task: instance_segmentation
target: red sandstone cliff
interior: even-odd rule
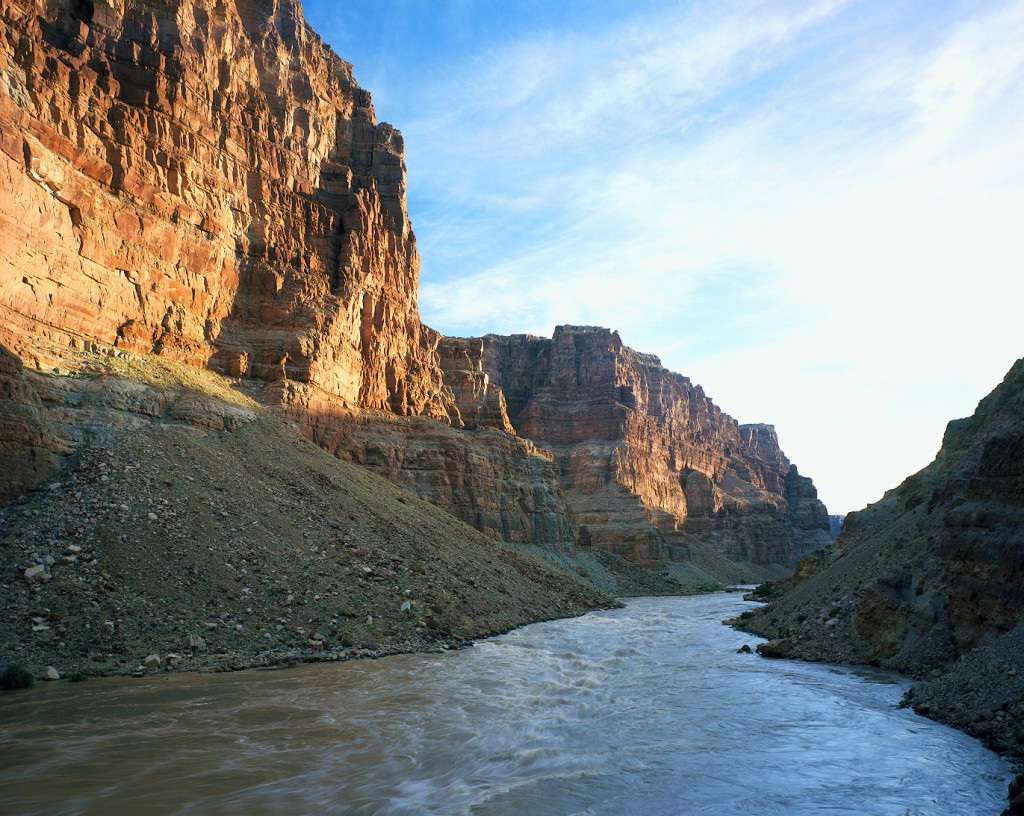
[[[350,65],[334,55],[305,23],[297,0],[0,0],[0,344],[40,369],[61,365],[61,348],[156,354],[226,373],[270,405],[281,405],[306,434],[334,453],[372,467],[496,537],[551,545],[593,542],[648,564],[683,556],[688,542],[703,541],[737,559],[786,565],[816,541],[821,508],[808,481],[791,474],[770,428],[738,426],[686,380],[626,347],[609,331],[560,330],[553,341],[524,338],[447,339],[421,324],[417,310],[418,256],[406,209],[402,137],[389,125],[376,122],[369,95],[354,82]],[[18,465],[5,468],[5,498],[47,479],[71,445],[9,359],[0,374],[5,389],[0,450]]]
[[[38,353],[37,341],[104,346],[154,353],[275,383],[278,398],[290,402],[359,405],[405,414],[448,415],[435,353],[439,335],[421,326],[417,312],[418,256],[406,213],[402,138],[391,126],[376,123],[369,95],[355,84],[349,65],[334,55],[307,26],[295,0],[46,0],[5,0],[0,7],[0,180],[0,341],[29,359]]]
[[[810,480],[800,476],[781,451],[774,429],[765,425],[742,426],[715,406],[699,386],[663,368],[656,357],[639,353],[623,345],[617,333],[603,328],[560,326],[551,340],[524,336],[442,341],[446,379],[454,362],[463,366],[454,376],[462,376],[470,358],[490,389],[501,388],[515,431],[554,452],[569,503],[584,539],[644,563],[655,563],[684,555],[688,543],[708,544],[735,560],[792,567],[800,555],[829,543],[827,514]],[[457,403],[464,415],[495,416],[494,424],[507,421],[503,415],[486,411],[488,390],[456,390]]]

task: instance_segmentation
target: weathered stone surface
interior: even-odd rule
[[[509,419],[505,396],[501,389],[490,382],[490,375],[482,369],[483,340],[478,338],[442,338],[439,347],[440,361],[445,383],[453,392],[455,410],[452,414],[452,425],[470,430],[481,428],[494,428],[510,433],[516,433]]]
[[[793,648],[792,642],[787,639],[775,639],[757,645],[756,652],[763,657],[770,658],[784,658],[791,655]]]
[[[449,512],[486,534],[505,541],[566,548],[576,543],[577,535],[572,515],[561,488],[557,467],[550,454],[527,441],[495,428],[462,433],[435,421],[365,413],[318,417],[320,424],[304,429],[318,444],[339,457],[361,464]]]
[[[70,442],[50,419],[36,391],[25,375],[20,359],[0,345],[0,464],[0,506],[15,499],[27,490],[38,486],[58,472],[61,454],[68,452]]]
[[[455,359],[457,378],[467,371],[484,373],[488,387],[500,387],[505,395],[508,416],[517,433],[554,452],[568,500],[584,539],[640,562],[654,564],[674,556],[684,557],[688,540],[709,543],[733,559],[792,567],[802,554],[829,542],[827,513],[808,478],[801,477],[781,452],[774,429],[766,425],[739,426],[686,378],[664,369],[656,357],[639,353],[623,345],[617,333],[603,328],[560,326],[551,340],[522,335],[451,341],[459,353],[441,356],[447,380]],[[461,397],[456,402],[479,414],[480,402]],[[493,425],[505,420],[495,411]],[[485,394],[479,386],[471,395]]]
[[[369,95],[355,84],[349,65],[334,55],[307,26],[295,0],[89,3],[12,1],[0,7],[0,283],[0,340],[26,360],[40,357],[39,339],[59,345],[118,347],[158,354],[256,379],[304,383],[340,404],[447,417],[435,356],[438,337],[420,326],[416,305],[418,257],[406,214],[402,137],[390,125],[376,123]]]
[[[417,310],[418,257],[406,210],[402,136],[375,116],[369,95],[353,79],[351,66],[334,55],[306,25],[297,0],[136,0],[92,2],[10,0],[0,8],[0,343],[42,370],[63,364],[64,352],[144,352],[227,373],[336,452],[376,468],[494,536],[551,544],[594,543],[647,564],[686,554],[687,539],[711,543],[732,558],[790,566],[817,522],[813,487],[790,490],[786,463],[769,428],[740,428],[686,380],[662,369],[657,359],[631,351],[607,330],[561,329],[553,341],[528,338],[448,339],[421,324]],[[18,392],[12,430],[0,429],[0,445],[14,444],[33,454],[2,489],[8,498],[46,478],[62,450],[31,417],[31,394]],[[110,380],[95,387],[96,416],[166,415],[216,430],[228,419],[203,402],[123,406],[154,397],[154,391]],[[444,425],[392,422],[395,415],[434,418]]]
[[[945,675],[915,692],[911,699],[924,710],[1009,750],[1024,751],[1016,725],[1024,716],[1024,488],[1024,358],[1013,366],[1001,384],[979,404],[972,418],[950,421],[936,460],[863,511],[846,516],[836,547],[813,563],[809,558],[792,579],[776,587],[767,606],[742,626],[772,638],[792,631],[795,657],[875,663],[923,676]],[[1003,714],[999,717],[985,716],[993,707]]]

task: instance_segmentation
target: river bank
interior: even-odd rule
[[[53,433],[65,436],[68,453],[62,471],[43,487],[0,509],[0,666],[19,664],[40,679],[52,668],[61,677],[119,675],[188,670],[213,671],[448,649],[522,625],[614,606],[614,597],[699,592],[715,565],[693,565],[689,573],[662,574],[595,548],[567,546],[557,551],[498,542],[365,469],[331,456],[223,377],[156,357],[113,357],[82,352],[62,371],[26,373],[54,422]]]
[[[38,376],[36,385],[75,440],[60,476],[0,511],[0,597],[6,612],[0,624],[0,665],[19,664],[40,678],[52,667],[61,676],[97,676],[175,670],[213,670],[448,648],[534,621],[576,615],[616,603],[579,575],[556,567],[514,545],[497,542],[373,474],[325,453],[271,412],[229,388],[222,379],[165,361],[147,359],[131,370],[88,376]]]

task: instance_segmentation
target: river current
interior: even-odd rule
[[[457,652],[218,675],[192,674],[37,685],[33,690],[0,695],[0,814],[461,814],[655,816],[686,814],[975,816],[1000,813],[1011,768],[969,737],[897,707],[907,682],[886,673],[764,659],[736,650],[757,640],[721,625],[720,620],[752,606],[735,595],[634,599],[624,608],[526,627]]]

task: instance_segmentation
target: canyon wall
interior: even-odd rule
[[[781,451],[774,429],[766,425],[741,425],[724,413],[690,380],[665,369],[655,356],[638,353],[623,344],[617,333],[604,328],[559,326],[551,339],[525,336],[444,339],[441,348],[446,380],[467,380],[467,369],[488,386],[454,391],[461,414],[498,427],[509,421],[517,433],[552,452],[582,539],[642,563],[654,564],[675,558],[686,559],[686,547],[694,542],[711,546],[734,560],[791,567],[801,555],[829,543],[827,514],[810,480],[800,476]],[[491,393],[497,389],[504,395],[505,412]]]
[[[389,125],[376,123],[369,94],[354,83],[350,65],[335,56],[305,24],[300,5],[292,0],[9,0],[0,7],[0,187],[0,341],[26,358],[40,357],[43,344],[109,347],[162,355],[271,383],[274,398],[314,407],[323,402],[447,418],[447,398],[437,364],[438,334],[422,327],[417,314],[418,255],[406,212],[402,137]]]
[[[1001,384],[979,404],[973,416],[950,422],[935,461],[864,510],[847,516],[834,549],[801,565],[795,577],[774,589],[771,602],[744,625],[781,642],[775,647],[789,655],[813,659],[873,663],[923,676],[935,676],[952,667],[951,680],[916,691],[934,713],[982,736],[992,736],[1000,746],[1024,751],[1024,732],[1017,745],[1012,726],[1024,717],[1024,652],[1020,648],[1024,630],[1024,358],[1013,366]]]
[[[686,379],[663,369],[656,358],[631,351],[611,331],[562,327],[551,340],[526,337],[453,339],[422,325],[417,308],[419,261],[406,207],[402,136],[376,119],[369,94],[355,83],[351,69],[306,24],[297,0],[3,0],[0,13],[0,344],[15,353],[0,365],[5,404],[0,414],[0,450],[18,465],[6,468],[1,495],[9,499],[47,479],[73,445],[31,392],[18,368],[61,369],[68,349],[106,354],[154,354],[226,374],[332,452],[370,467],[498,538],[560,547],[593,544],[649,565],[686,557],[689,545],[703,542],[737,560],[792,566],[799,554],[817,546],[823,511],[810,483],[791,469],[770,426],[738,426]]]

